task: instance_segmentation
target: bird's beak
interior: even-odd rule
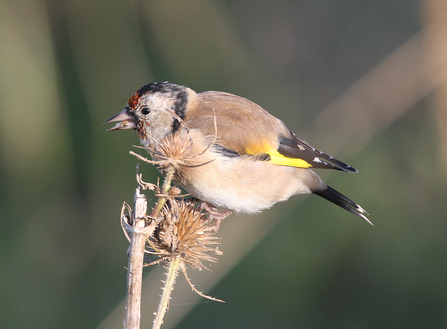
[[[136,125],[131,121],[129,120],[131,119],[127,112],[127,109],[124,109],[124,110],[117,114],[112,117],[103,123],[105,124],[106,123],[120,121],[119,123],[118,123],[113,127],[107,130],[108,131],[118,130],[127,129],[132,129],[136,128]]]

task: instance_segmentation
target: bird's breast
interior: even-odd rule
[[[294,194],[306,194],[311,193],[314,184],[324,184],[312,170],[278,165],[266,161],[262,161],[259,157],[232,153],[215,144],[216,140],[210,136],[205,136],[198,130],[193,129],[182,135],[175,135],[161,143],[158,147],[158,151],[162,156],[151,154],[155,160],[170,159],[175,168],[174,181],[184,188],[187,192],[201,200],[209,203],[215,206],[241,213],[256,213],[268,208],[277,202],[286,200]]]

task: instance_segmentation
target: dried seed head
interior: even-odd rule
[[[223,254],[215,246],[220,243],[215,235],[216,231],[214,226],[210,222],[208,217],[209,213],[195,205],[195,201],[184,199],[177,200],[172,198],[162,211],[162,220],[158,228],[153,237],[151,237],[149,244],[151,248],[150,253],[158,255],[161,260],[166,260],[174,256],[179,256],[182,262],[191,266],[197,269],[208,269],[203,265],[203,261],[216,262],[216,258],[210,255],[210,253],[217,255]]]
[[[169,165],[173,165],[174,169],[178,169],[180,165],[184,164],[185,162],[189,160],[188,152],[189,152],[192,146],[192,142],[188,135],[180,134],[170,134],[159,142],[155,144],[155,148],[153,154],[154,160],[159,161],[159,167],[162,169]]]

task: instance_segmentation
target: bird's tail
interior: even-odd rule
[[[361,218],[370,224],[374,225],[365,215],[369,215],[362,207],[350,199],[334,189],[328,186],[323,190],[312,191],[313,193],[328,200],[350,212],[355,215]]]

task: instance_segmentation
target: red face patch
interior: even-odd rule
[[[136,107],[138,103],[140,97],[139,96],[139,89],[138,91],[134,93],[131,97],[128,102],[128,105],[131,110],[135,110]]]

